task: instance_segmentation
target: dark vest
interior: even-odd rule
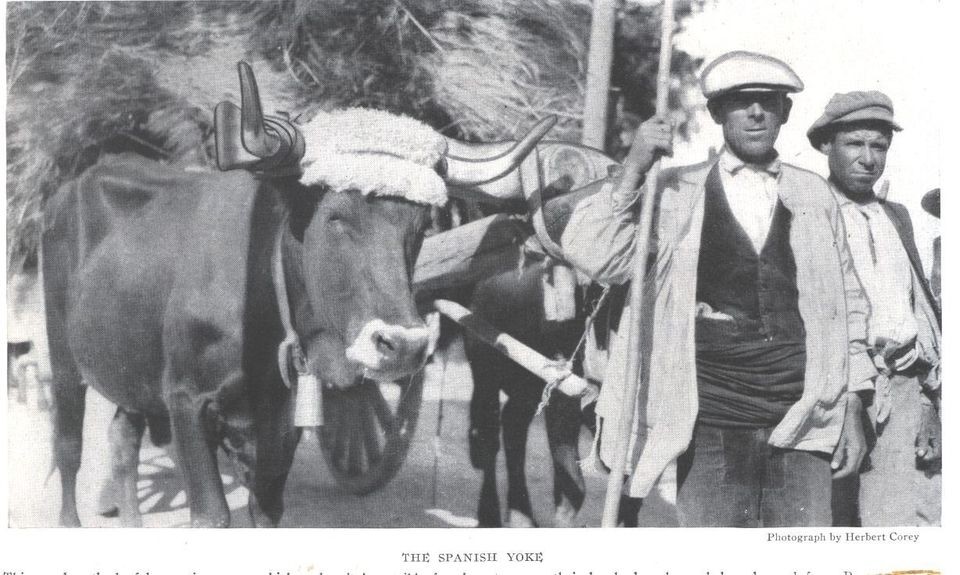
[[[716,165],[706,181],[704,217],[697,276],[697,303],[709,305],[715,314],[724,314],[733,320],[698,316],[696,333],[697,374],[700,399],[700,421],[708,424],[737,427],[762,427],[775,425],[802,393],[805,367],[805,329],[799,312],[795,262],[789,241],[792,215],[778,199],[765,244],[759,254],[731,210]]]

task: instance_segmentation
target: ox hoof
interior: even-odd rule
[[[534,520],[526,514],[516,510],[508,510],[507,522],[506,524],[508,528],[532,528],[537,526]]]
[[[76,513],[61,513],[59,520],[59,525],[62,527],[82,527],[78,516]]]
[[[100,506],[96,513],[100,516],[107,518],[115,518],[119,516],[119,506],[111,504],[106,506]]]
[[[118,516],[120,511],[118,502],[121,498],[120,484],[113,477],[109,477],[103,485],[99,493],[97,507],[97,514],[104,517],[113,518]]]
[[[558,506],[554,518],[554,527],[567,528],[576,526],[574,522],[578,511],[566,501]]]

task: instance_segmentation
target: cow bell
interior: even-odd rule
[[[247,62],[239,61],[238,68],[241,91],[241,108],[228,101],[221,101],[215,108],[215,129],[217,164],[221,171],[243,169],[274,177],[296,175],[301,172],[300,163],[305,151],[305,142],[302,134],[295,124],[281,116],[263,116],[258,88],[252,68]]]

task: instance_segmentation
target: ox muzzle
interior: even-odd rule
[[[423,367],[435,349],[439,333],[439,316],[435,313],[428,316],[424,325],[415,327],[407,327],[388,324],[381,319],[375,319],[366,323],[346,350],[347,359],[361,368],[366,377],[379,381],[392,381],[410,375]]]

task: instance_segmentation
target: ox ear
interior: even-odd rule
[[[284,209],[287,214],[286,220],[292,234],[297,241],[303,243],[305,231],[313,218],[324,194],[305,187],[294,178],[290,178],[283,181],[282,186],[278,186]]]
[[[215,136],[218,168],[224,171],[238,169],[253,171],[269,176],[286,176],[300,174],[299,163],[305,153],[305,141],[302,134],[295,124],[282,117],[263,115],[258,89],[253,71],[248,63],[242,61],[237,64],[241,90],[241,108],[227,101],[220,102],[215,109]]]

